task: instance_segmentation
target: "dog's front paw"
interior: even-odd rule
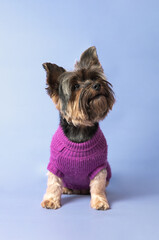
[[[93,197],[91,201],[91,206],[93,209],[100,210],[106,210],[110,208],[109,205],[109,204],[106,198],[99,196],[95,196],[97,197]]]
[[[61,204],[59,200],[55,200],[52,198],[44,200],[41,202],[41,206],[44,208],[51,209],[57,209],[61,207]]]

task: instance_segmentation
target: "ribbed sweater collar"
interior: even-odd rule
[[[94,136],[89,140],[85,142],[81,143],[76,143],[69,140],[64,133],[63,129],[62,128],[60,124],[59,126],[56,133],[57,135],[56,134],[59,144],[62,144],[63,146],[72,150],[81,151],[85,151],[90,149],[97,145],[99,141],[103,140],[103,134],[99,126]]]

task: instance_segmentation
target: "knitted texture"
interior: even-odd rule
[[[89,189],[89,185],[90,181],[94,178],[99,171],[105,168],[107,169],[107,180],[111,179],[111,171],[110,166],[107,160],[107,145],[106,140],[100,128],[98,128],[94,136],[89,140],[83,143],[75,143],[70,141],[65,135],[61,126],[59,126],[52,139],[50,149],[50,161],[47,168],[50,172],[63,179],[63,183],[65,187],[72,189]]]

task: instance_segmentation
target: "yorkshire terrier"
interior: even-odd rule
[[[111,177],[111,169],[107,159],[107,142],[99,126],[99,121],[104,119],[112,108],[115,101],[114,93],[112,89],[112,85],[107,81],[102,67],[99,61],[95,47],[91,47],[82,53],[80,60],[76,62],[74,71],[67,71],[63,68],[51,63],[44,63],[43,66],[47,74],[47,78],[46,82],[47,86],[46,90],[59,111],[60,115],[60,124],[52,139],[50,149],[50,160],[47,168],[48,170],[48,179],[47,188],[41,204],[42,207],[50,209],[56,209],[61,207],[61,194],[91,194],[91,207],[95,209],[102,210],[109,209],[109,204],[106,195],[106,187],[108,184]]]

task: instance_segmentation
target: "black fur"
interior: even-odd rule
[[[60,115],[60,124],[65,134],[69,140],[73,142],[80,143],[90,140],[96,132],[98,128],[98,123],[95,123],[94,126],[90,127],[81,127],[79,126],[75,127],[72,123],[68,124],[66,120]]]

